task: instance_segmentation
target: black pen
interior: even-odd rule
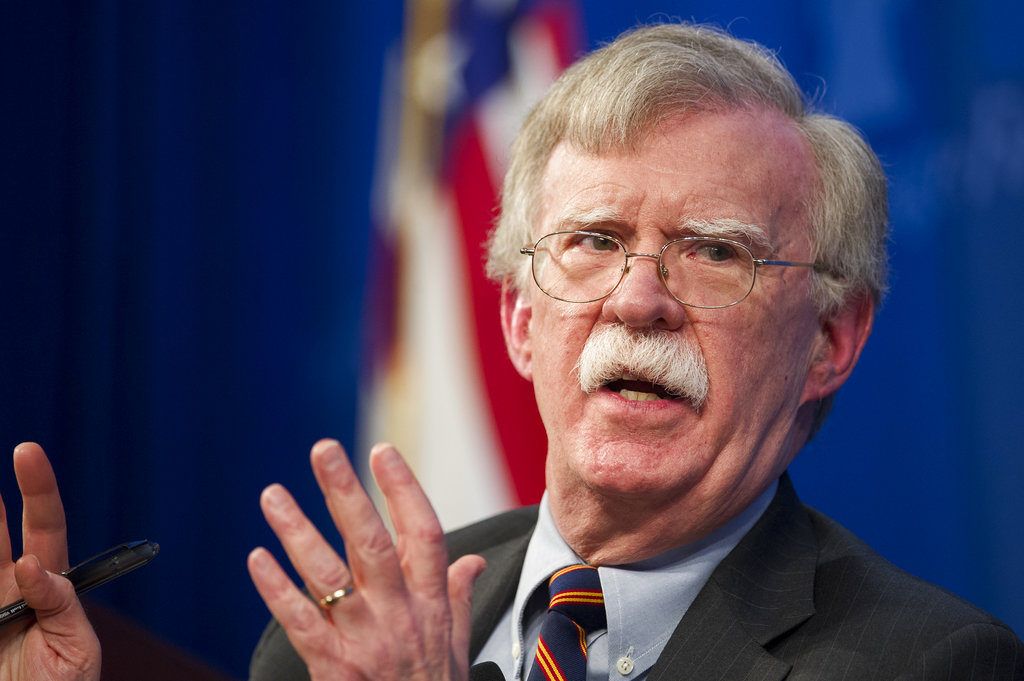
[[[118,545],[79,564],[67,571],[62,573],[74,586],[76,593],[80,594],[103,584],[146,564],[154,558],[159,551],[159,545],[146,540],[139,540]],[[0,626],[19,620],[33,612],[24,600],[20,600],[0,607]]]

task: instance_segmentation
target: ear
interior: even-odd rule
[[[502,282],[500,311],[502,327],[508,354],[518,373],[528,381],[532,381],[532,347],[530,335],[530,324],[532,316],[532,306],[528,294],[517,289],[508,278]]]
[[[853,370],[872,330],[875,304],[871,294],[861,294],[847,301],[841,309],[821,321],[821,329],[811,366],[804,388],[803,403],[818,401],[836,392],[845,382]]]

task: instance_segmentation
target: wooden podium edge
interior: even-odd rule
[[[108,607],[86,597],[83,604],[102,646],[102,681],[182,681],[237,681],[185,651],[155,635],[136,622]]]

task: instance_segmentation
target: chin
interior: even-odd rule
[[[618,442],[588,447],[578,451],[587,452],[584,456],[573,461],[576,476],[586,488],[597,494],[614,498],[641,498],[647,501],[654,501],[665,496],[676,497],[699,477],[699,472],[680,465],[686,463],[686,455],[666,447],[639,444],[634,442]]]

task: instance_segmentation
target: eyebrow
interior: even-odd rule
[[[740,239],[745,239],[754,245],[771,250],[772,244],[764,229],[757,225],[730,218],[702,219],[687,218],[680,225],[680,231],[687,231],[699,236]],[[602,224],[624,224],[628,222],[616,209],[608,206],[599,206],[583,210],[566,210],[559,216],[556,224],[561,228],[585,229]]]
[[[692,232],[696,235],[701,236],[725,238],[745,238],[752,244],[771,250],[772,244],[764,229],[760,226],[728,218],[711,219],[711,220],[689,218],[682,222],[681,229]]]
[[[560,227],[564,226],[584,229],[591,226],[614,223],[625,224],[627,220],[616,209],[606,206],[600,206],[583,210],[567,210],[560,214],[556,222]]]

